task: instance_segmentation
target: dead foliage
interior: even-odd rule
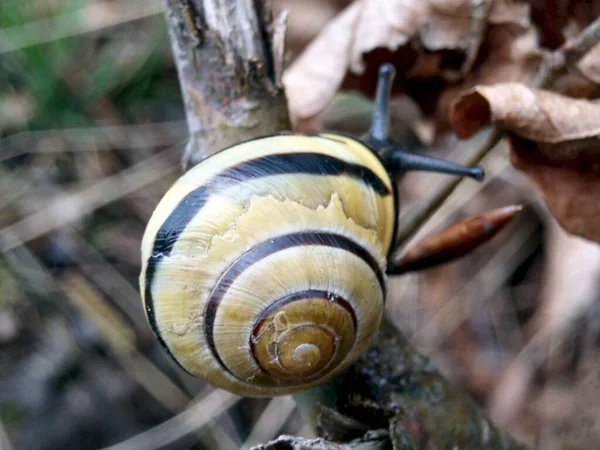
[[[507,132],[509,137],[511,163],[524,172],[541,192],[545,202],[553,215],[570,233],[600,242],[600,206],[597,200],[600,193],[600,106],[589,100],[571,98],[544,90],[530,88],[520,83],[500,83],[493,86],[476,88],[462,95],[455,105],[451,118],[453,127],[459,137],[468,138],[485,125],[491,124]]]
[[[491,239],[503,229],[506,224],[522,209],[517,205],[511,205],[484,213],[480,215],[463,220],[439,232],[429,236],[408,249],[400,259],[392,263],[391,271],[395,274],[418,270],[422,270],[452,261],[464,256]]]

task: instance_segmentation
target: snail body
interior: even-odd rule
[[[474,169],[395,150],[387,137],[387,100],[392,74],[390,65],[380,71],[380,87],[371,138],[367,143],[348,137],[328,133],[313,135],[283,134],[250,140],[215,153],[184,174],[167,192],[154,211],[143,236],[140,288],[149,323],[162,345],[184,370],[214,385],[244,396],[277,396],[305,390],[329,380],[352,364],[368,345],[381,323],[386,292],[386,267],[398,216],[392,170],[426,169],[475,176]]]

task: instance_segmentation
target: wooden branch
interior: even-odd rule
[[[211,154],[242,141],[291,129],[286,99],[281,81],[283,58],[285,26],[287,16],[283,14],[274,19],[269,1],[209,0],[164,0],[166,17],[175,61],[178,71],[190,137],[183,156],[182,167],[186,170]]]
[[[526,447],[516,442],[505,432],[496,427],[477,404],[464,391],[453,385],[438,372],[431,361],[417,352],[398,329],[385,318],[378,334],[368,349],[351,369],[331,382],[306,393],[298,394],[294,398],[311,397],[313,402],[304,402],[302,412],[309,422],[316,424],[318,433],[333,442],[362,443],[361,449],[372,448],[391,448],[380,443],[389,444],[398,449],[436,449],[455,448],[501,450],[525,450]],[[306,449],[337,448],[324,446],[323,442],[318,442],[318,446],[313,447],[304,443]],[[291,447],[268,445],[254,449],[285,449]],[[373,447],[368,447],[363,442],[373,440],[373,432],[378,435]]]
[[[560,75],[576,65],[592,48],[600,42],[600,18],[597,18],[578,35],[553,52],[546,56],[540,69],[536,75],[532,84],[533,87],[545,88],[550,86],[555,80]]]

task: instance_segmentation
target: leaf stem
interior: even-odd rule
[[[600,40],[600,18],[597,18],[580,33],[574,38],[566,43],[558,49],[548,55],[544,60],[533,80],[532,86],[538,88],[546,88],[553,84],[557,77],[563,73],[569,68],[577,64]]]

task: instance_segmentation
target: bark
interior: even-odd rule
[[[438,450],[455,448],[459,449],[522,450],[527,448],[515,442],[507,433],[496,427],[468,394],[445,379],[436,369],[431,361],[416,351],[398,329],[385,319],[378,335],[359,361],[330,384],[301,395],[311,397],[310,407],[305,403],[303,411],[306,418],[315,426],[320,435],[333,442],[345,442],[365,448],[421,449]],[[288,448],[274,445],[268,449]],[[372,438],[374,431],[378,431],[377,439]],[[322,448],[309,445],[301,448]],[[388,445],[381,447],[382,441]]]
[[[290,129],[290,122],[281,77],[283,66],[284,37],[286,14],[274,18],[269,2],[261,0],[165,0],[165,12],[185,106],[187,122],[190,136],[182,160],[183,170],[187,169],[211,154],[242,141]]]
[[[280,80],[283,64],[285,14],[274,20],[268,0],[165,0],[166,15],[182,90],[190,136],[183,158],[184,170],[218,150],[255,137],[276,133],[291,128],[286,99]],[[413,349],[399,331],[386,324],[361,361],[332,383],[294,397],[305,418],[328,440],[321,439],[310,442],[288,436],[263,448],[318,448],[365,448],[430,449],[455,448],[522,449],[504,433],[493,426],[480,409],[467,395],[444,379],[434,368],[431,362]],[[353,443],[340,447],[330,441]]]

